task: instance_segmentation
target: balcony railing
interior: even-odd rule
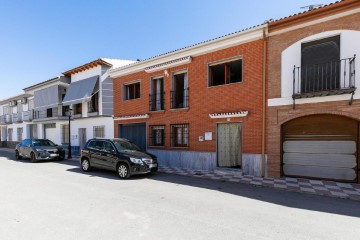
[[[157,111],[164,110],[164,92],[160,92],[162,93],[150,94],[149,95],[149,110],[152,111]]]
[[[350,93],[354,93],[355,89],[355,63],[356,55],[353,57],[330,62],[311,65],[306,65],[299,67],[294,66],[293,73],[293,99],[305,98],[312,97],[334,95]]]
[[[189,90],[188,88],[181,91],[171,91],[171,109],[184,108],[188,108],[189,106],[189,96],[188,94]]]
[[[12,119],[14,123],[22,122],[22,113],[14,113],[16,114],[12,114]]]
[[[58,108],[52,108],[51,111],[46,110],[34,111],[33,118],[34,120],[41,119],[51,118],[55,118],[59,116],[62,116],[62,114],[59,115],[58,112]]]
[[[28,122],[33,120],[33,116],[34,112],[33,110],[28,110],[30,111],[25,111],[22,113],[22,117],[23,121],[27,121]]]
[[[6,122],[6,115],[1,115],[0,118],[0,124],[5,124]]]

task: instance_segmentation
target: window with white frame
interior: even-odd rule
[[[93,137],[96,138],[104,138],[105,136],[105,126],[94,126],[93,129]]]
[[[242,59],[240,58],[234,58],[232,59],[225,60],[220,62],[210,63],[208,66],[208,74],[209,86],[215,86],[228,84],[233,83],[242,82],[243,69],[242,64]]]

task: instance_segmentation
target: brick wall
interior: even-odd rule
[[[189,147],[185,150],[194,151],[216,152],[216,122],[226,122],[226,119],[210,119],[208,114],[213,113],[232,112],[241,110],[245,110],[249,111],[249,116],[241,118],[231,118],[232,122],[243,121],[243,152],[248,153],[261,153],[261,139],[262,131],[261,127],[262,111],[262,61],[263,57],[262,46],[262,40],[256,41],[199,56],[193,58],[191,63],[167,69],[169,73],[168,77],[164,76],[165,106],[165,111],[155,112],[149,112],[150,79],[155,76],[163,74],[163,71],[148,73],[144,71],[114,79],[114,113],[115,117],[127,115],[135,115],[148,113],[151,117],[145,120],[148,125],[165,125],[165,148],[160,149],[172,149],[170,146],[170,124],[183,123],[189,123]],[[243,82],[213,87],[208,87],[207,72],[207,64],[211,62],[242,55],[243,61]],[[170,93],[172,86],[172,72],[188,68],[189,105],[189,109],[170,110]],[[122,84],[134,80],[141,80],[141,99],[122,101]],[[138,119],[139,120],[115,121],[114,131],[114,135],[118,136],[118,124],[137,122],[145,122]],[[204,136],[205,132],[213,132],[213,140],[200,142],[197,140],[200,135]]]
[[[360,120],[360,100],[355,100],[351,106],[349,106],[349,101],[343,101],[307,104],[298,104],[294,111],[292,105],[272,107],[268,107],[267,118],[267,129],[268,133],[267,137],[268,155],[268,172],[269,176],[278,177],[281,175],[281,125],[286,122],[292,119],[303,116],[322,113],[329,114],[343,115]],[[327,31],[336,30],[360,30],[360,13],[352,15],[306,27],[277,35],[269,37],[268,42],[268,84],[267,88],[268,92],[268,98],[277,98],[281,97],[281,52],[294,43],[302,39],[315,34]],[[271,25],[269,30],[271,34]]]

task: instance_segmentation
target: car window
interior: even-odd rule
[[[91,141],[88,145],[88,147],[94,149],[99,150],[103,150],[104,146],[104,141]]]
[[[110,152],[114,150],[114,149],[111,143],[107,141],[105,142],[104,143],[104,147],[105,151],[106,151]]]
[[[127,141],[115,140],[114,143],[115,147],[119,150],[117,151],[128,151],[126,150],[135,151],[141,151],[139,147],[136,145],[132,143]]]
[[[32,143],[33,146],[56,146],[56,144],[49,140],[45,139],[40,139],[36,140],[33,140]]]

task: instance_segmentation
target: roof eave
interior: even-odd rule
[[[262,30],[267,27],[267,24],[263,24],[237,33],[236,33],[209,41],[186,48],[175,51],[142,61],[121,67],[110,70],[109,73],[110,77],[114,78],[119,77],[140,71],[152,65],[158,64],[162,62],[170,61],[175,59],[188,56],[192,56],[192,57],[204,54],[210,51],[215,51],[220,50],[215,47],[207,49],[207,47],[218,44],[222,42],[233,39],[237,39],[238,42],[242,43],[241,40],[245,40],[243,43],[256,40],[256,37],[262,38]],[[255,37],[250,35],[253,33],[259,33]],[[232,47],[229,43],[227,47]],[[245,37],[249,34],[248,38]]]

